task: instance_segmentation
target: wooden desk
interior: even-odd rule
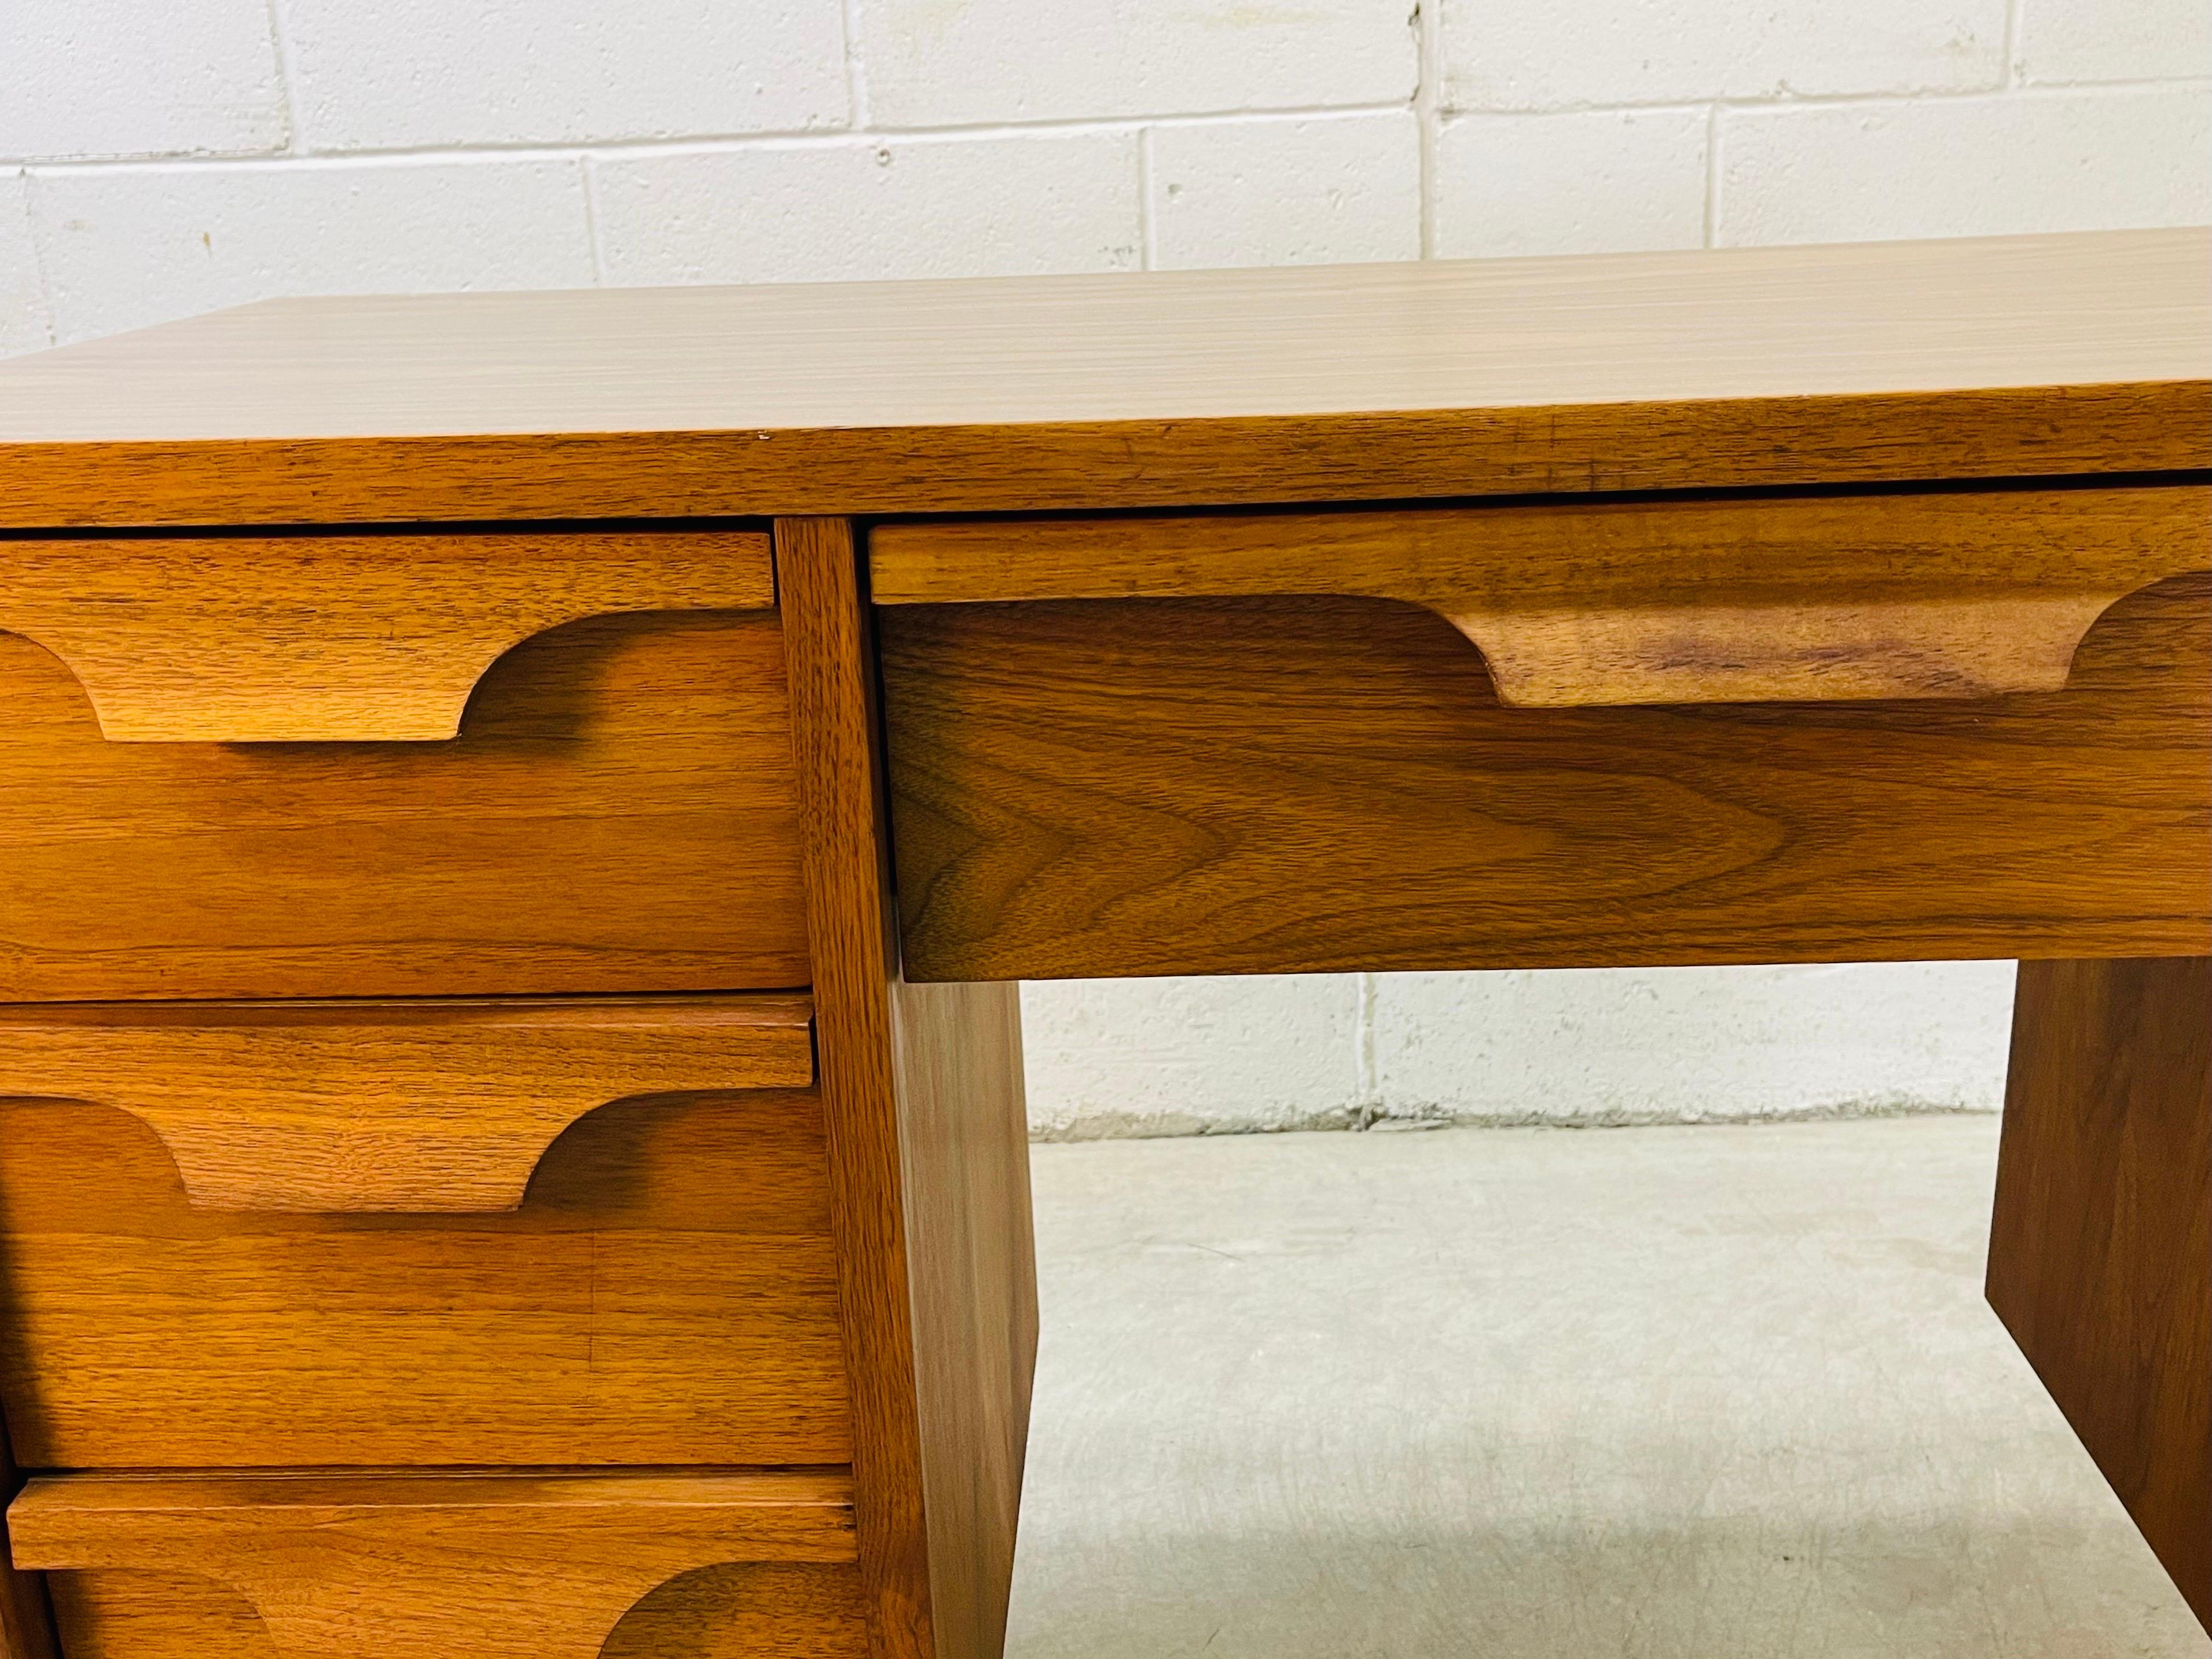
[[[0,1399],[15,1466],[0,1627],[4,1659],[560,1659],[754,1654],[990,1659],[1001,1646],[1036,1333],[1016,1000],[1020,976],[2007,956],[2022,963],[1989,1294],[2199,1615],[2212,1620],[2212,236],[2181,232],[1557,260],[1003,282],[276,301],[0,366]]]

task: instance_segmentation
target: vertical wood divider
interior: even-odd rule
[[[1037,1332],[1018,984],[1010,982],[907,986],[900,971],[873,641],[855,538],[848,520],[779,520],[775,535],[799,783],[817,1040],[853,1407],[854,1468],[860,1568],[876,1659],[999,1659],[1004,1641]]]
[[[937,1659],[930,1620],[929,1566],[892,1041],[890,988],[896,961],[879,757],[872,644],[851,521],[828,518],[778,520],[775,527],[776,573],[790,682],[818,1043],[817,1066],[825,1121],[853,1414],[855,1506],[860,1567],[874,1659]]]

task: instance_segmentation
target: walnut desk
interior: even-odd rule
[[[2023,958],[1989,1295],[2201,1617],[2212,1615],[2209,623],[2212,237],[2181,232],[1480,264],[844,287],[275,301],[0,367],[0,1397],[10,1457],[0,1621],[3,1659],[992,1659],[1002,1644],[1036,1321],[1014,981],[1029,976],[1991,957]]]

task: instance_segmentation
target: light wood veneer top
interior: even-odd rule
[[[2193,229],[1483,261],[901,283],[276,300],[0,364],[0,525],[645,513],[895,512],[1673,487],[2201,465],[2202,433],[2173,434],[2212,378],[2212,233]]]

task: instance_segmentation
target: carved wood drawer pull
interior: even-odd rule
[[[254,1605],[281,1659],[594,1659],[623,1615],[658,1586],[693,1569],[741,1562],[847,1562],[855,1559],[850,1479],[842,1472],[799,1470],[595,1474],[195,1477],[66,1476],[32,1480],[8,1511],[15,1565],[31,1571],[124,1570],[201,1575],[230,1586]]]
[[[531,1002],[465,1001],[15,1006],[0,1009],[0,1094],[80,1099],[125,1109],[152,1126],[175,1160],[192,1204],[213,1210],[498,1212],[517,1208],[544,1150],[583,1114],[619,1099],[648,1094],[807,1086],[812,1080],[811,1003],[802,996]]]
[[[911,523],[879,526],[870,540],[873,596],[878,604],[1063,599],[1332,594],[1409,601],[1442,615],[1482,650],[1502,702],[1540,706],[1976,696],[2062,688],[2078,644],[2101,611],[2127,593],[2212,563],[2212,491],[2197,485],[1796,497],[1696,499],[1262,515]]]
[[[758,532],[709,531],[0,541],[0,629],[21,634],[51,650],[82,682],[107,738],[139,741],[438,740],[454,737],[472,688],[495,659],[526,638],[568,621],[629,611],[766,608],[775,603],[768,538]]]

